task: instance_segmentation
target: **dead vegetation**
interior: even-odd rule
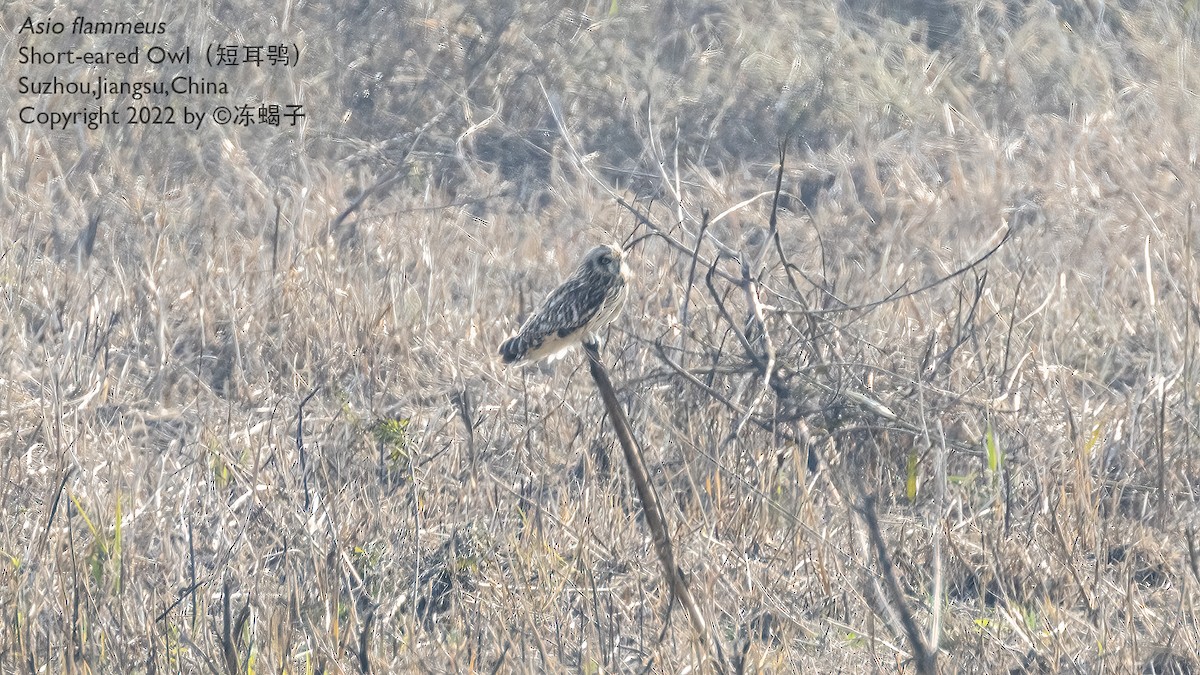
[[[230,98],[305,103],[306,127],[111,128],[58,132],[14,123],[15,89],[0,90],[10,112],[0,164],[4,237],[0,247],[0,669],[4,672],[683,672],[689,669],[758,672],[1195,672],[1200,668],[1198,494],[1197,154],[1200,142],[1195,3],[1004,2],[686,3],[503,7],[488,3],[396,7],[371,0],[349,7],[321,2],[251,10],[197,5],[167,19],[172,43],[299,43],[298,68],[229,70]],[[634,252],[635,288],[603,351],[671,532],[674,558],[727,662],[717,663],[672,595],[580,350],[555,363],[508,371],[493,357],[497,345],[590,244],[655,231]],[[3,62],[11,84],[20,74],[11,27]],[[47,15],[48,3],[14,2],[5,15]],[[168,9],[99,3],[117,18]],[[62,79],[99,75],[83,67],[53,71]],[[144,64],[128,76],[171,77]]]

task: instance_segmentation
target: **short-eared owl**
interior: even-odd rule
[[[503,343],[499,350],[504,362],[533,361],[556,353],[593,335],[617,317],[626,301],[629,272],[624,260],[622,248],[615,245],[602,245],[594,248],[586,254],[577,269],[548,296],[537,310],[524,323],[516,335]]]

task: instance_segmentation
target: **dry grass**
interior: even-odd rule
[[[708,226],[699,259],[657,237],[636,249],[634,294],[604,348],[673,532],[676,557],[735,669],[763,672],[915,671],[901,615],[909,613],[946,672],[1198,672],[1200,437],[1197,199],[1200,116],[1196,3],[943,2],[717,3],[659,8],[622,1],[506,10],[489,3],[395,7],[371,0],[351,8],[321,3],[183,9],[103,3],[111,17],[169,20],[171,44],[298,42],[300,67],[230,71],[231,98],[305,103],[306,128],[107,129],[59,132],[14,123],[17,46],[30,41],[6,21],[0,260],[0,672],[404,672],[681,672],[714,667],[666,589],[638,505],[578,351],[555,363],[508,371],[493,357],[497,345],[591,243],[627,236],[639,223],[607,190],[632,202],[687,249],[695,247],[703,217],[748,202]],[[779,141],[790,135],[775,242],[769,224]],[[45,16],[50,2],[9,2],[5,17]],[[874,503],[887,558],[875,555],[864,502]],[[946,280],[1000,243],[994,256]]]

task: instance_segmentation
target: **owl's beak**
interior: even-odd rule
[[[619,261],[619,275],[626,280],[632,278],[632,273],[630,268],[627,263],[627,256],[622,255]]]

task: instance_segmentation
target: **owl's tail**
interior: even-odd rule
[[[504,363],[508,364],[516,362],[526,355],[528,348],[521,336],[517,335],[505,341],[500,345],[499,352]]]

